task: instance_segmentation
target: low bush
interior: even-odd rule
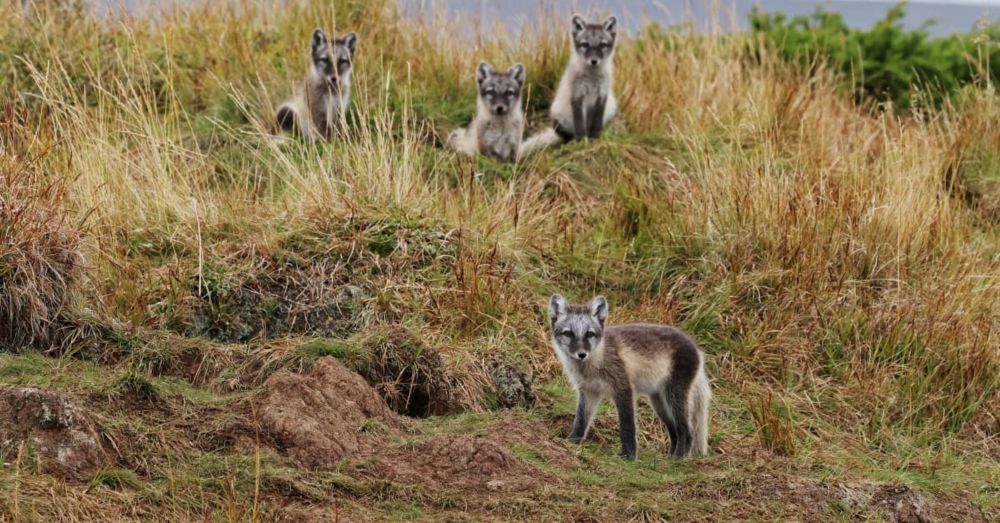
[[[819,7],[813,15],[789,18],[781,13],[765,13],[755,9],[750,16],[752,31],[778,52],[785,59],[807,68],[812,67],[818,60],[828,62],[844,74],[856,99],[892,103],[900,108],[906,109],[917,103],[921,93],[927,98],[922,102],[937,107],[945,100],[955,95],[961,87],[981,80],[994,83],[1000,76],[1000,28],[993,26],[975,28],[971,33],[932,38],[925,27],[910,31],[903,27],[905,4],[897,4],[868,31],[849,28],[839,13],[829,12]]]

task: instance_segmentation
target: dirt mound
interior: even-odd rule
[[[58,393],[31,388],[0,385],[0,450],[10,462],[21,452],[23,466],[37,465],[41,471],[78,479],[83,479],[91,475],[105,463],[105,454],[93,424],[82,410]],[[25,459],[37,460],[37,463],[24,463]]]
[[[437,437],[415,446],[416,455],[420,457],[420,462],[429,467],[432,476],[438,479],[446,480],[459,475],[470,474],[481,477],[491,477],[508,472],[516,465],[517,460],[507,449],[490,440],[463,435],[453,435],[445,437]]]
[[[334,358],[322,358],[309,376],[280,371],[267,380],[256,409],[263,431],[276,450],[311,468],[335,468],[347,463],[350,468],[379,481],[385,479],[424,486],[431,489],[486,489],[500,491],[526,490],[538,485],[541,477],[550,482],[556,479],[519,460],[508,448],[538,442],[538,428],[510,419],[495,427],[490,427],[484,437],[461,434],[439,435],[419,441],[400,444],[398,436],[404,435],[405,422],[395,414],[364,379]],[[557,445],[542,445],[537,453],[543,462],[563,464],[566,452]]]
[[[258,415],[264,429],[279,449],[309,468],[333,468],[343,457],[356,455],[361,449],[366,430],[377,431],[383,428],[394,429],[401,427],[400,421],[362,377],[347,368],[334,358],[324,358],[318,361],[311,375],[306,376],[283,371],[275,374],[266,381],[258,409]]]
[[[491,438],[477,437],[460,434],[450,434],[437,436],[416,444],[384,449],[379,456],[384,466],[376,472],[400,481],[419,484],[430,488],[441,487],[450,488],[503,491],[526,490],[538,485],[542,479],[555,480],[547,475],[523,463],[505,447]]]
[[[529,449],[537,461],[544,463],[548,466],[566,469],[572,469],[576,462],[571,452],[551,436],[551,428],[542,423],[518,419],[514,416],[508,416],[488,426],[490,437],[494,440],[508,448],[522,448]]]
[[[445,370],[444,363],[439,353],[425,343],[405,327],[394,325],[384,332],[371,337],[364,345],[366,358],[356,366],[358,371],[374,387],[392,409],[399,413],[412,417],[424,417],[444,414],[458,410],[454,387]]]

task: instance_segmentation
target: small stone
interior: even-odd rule
[[[925,501],[920,494],[904,485],[884,486],[875,496],[875,500],[882,511],[895,523],[928,523],[932,520],[928,514]]]
[[[488,489],[493,491],[500,490],[506,484],[501,480],[489,480],[486,485]]]

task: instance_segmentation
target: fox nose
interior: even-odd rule
[[[506,109],[504,106],[496,106],[495,110],[497,114],[501,115],[505,113]]]
[[[597,59],[592,58],[591,60],[590,58],[590,65],[595,66],[598,64],[599,60]]]
[[[587,357],[587,353],[585,352],[578,352],[576,355],[580,361],[585,360]]]

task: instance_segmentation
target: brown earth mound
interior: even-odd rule
[[[308,376],[284,372],[275,373],[265,384],[258,412],[263,428],[280,449],[309,468],[333,468],[342,458],[357,454],[362,448],[364,429],[380,424],[390,429],[400,428],[400,421],[362,377],[347,368],[335,358],[324,358],[318,361],[312,374]]]
[[[37,465],[42,472],[80,479],[88,477],[105,463],[105,454],[93,424],[82,410],[58,393],[31,388],[0,385],[0,451],[12,462],[20,451],[23,466],[35,465],[24,461],[32,456],[37,456]]]
[[[576,462],[572,455],[563,445],[549,437],[550,428],[538,421],[526,421],[509,415],[490,425],[490,437],[508,448],[530,448],[536,460],[548,466],[565,469],[572,469]]]
[[[415,444],[382,449],[378,456],[383,465],[371,471],[401,482],[419,484],[428,488],[439,488],[505,491],[526,490],[555,479],[546,474],[523,463],[504,446],[488,437],[477,437],[461,434],[450,434],[437,436]]]
[[[486,489],[498,491],[526,490],[540,484],[539,477],[551,481],[555,479],[518,459],[507,447],[528,441],[541,439],[536,431],[533,437],[526,434],[536,429],[521,427],[512,419],[481,437],[463,434],[438,435],[421,441],[400,443],[400,436],[405,436],[404,423],[385,403],[364,379],[333,357],[319,360],[310,376],[285,372],[275,373],[265,384],[257,409],[263,431],[278,451],[311,468],[334,468],[344,464],[373,479],[388,479],[405,483],[415,483],[431,489]],[[556,445],[543,444],[541,453],[543,461],[561,463],[566,452]]]

